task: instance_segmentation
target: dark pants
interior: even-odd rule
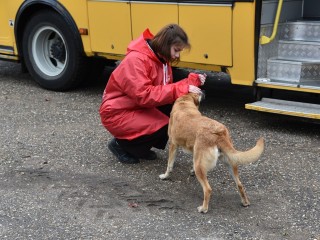
[[[168,125],[165,125],[165,126],[161,128],[157,131],[149,135],[144,135],[139,137],[132,140],[118,139],[116,139],[119,145],[127,152],[137,157],[142,157],[153,147],[159,149],[165,149],[168,139]],[[168,116],[170,116],[171,108],[172,110],[172,105],[170,104],[171,105],[166,105],[158,107],[159,110]]]

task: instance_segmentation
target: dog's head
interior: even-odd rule
[[[195,105],[198,107],[200,106],[200,102],[204,100],[205,98],[205,92],[203,91],[202,90],[200,94],[194,93],[190,93],[185,96],[190,96],[192,99]]]

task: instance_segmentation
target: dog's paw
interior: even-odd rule
[[[160,174],[159,177],[160,179],[164,180],[168,178],[168,175],[166,174]]]
[[[250,202],[248,201],[244,202],[242,202],[242,206],[245,207],[246,207],[250,206]]]
[[[207,213],[208,209],[209,208],[205,208],[202,206],[200,206],[197,208],[199,213]]]

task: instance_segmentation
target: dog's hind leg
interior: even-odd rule
[[[177,145],[176,145],[171,142],[170,141],[169,148],[169,155],[168,159],[167,168],[166,172],[163,174],[159,175],[160,179],[164,179],[163,180],[168,178],[173,169],[173,167],[175,159],[177,149]]]
[[[239,194],[241,198],[242,205],[245,206],[245,207],[250,205],[249,199],[248,198],[244,187],[241,182],[239,178],[238,167],[239,166],[235,166],[229,165],[229,170],[237,186],[239,193]]]

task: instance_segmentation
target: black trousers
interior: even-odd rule
[[[165,149],[168,139],[168,125],[165,125],[165,126],[161,128],[157,131],[149,135],[144,135],[132,140],[120,139],[116,139],[119,145],[127,152],[137,157],[142,157],[153,147],[159,149]],[[158,107],[159,110],[168,116],[170,116],[170,113],[173,105],[169,104],[171,105],[166,105]]]

